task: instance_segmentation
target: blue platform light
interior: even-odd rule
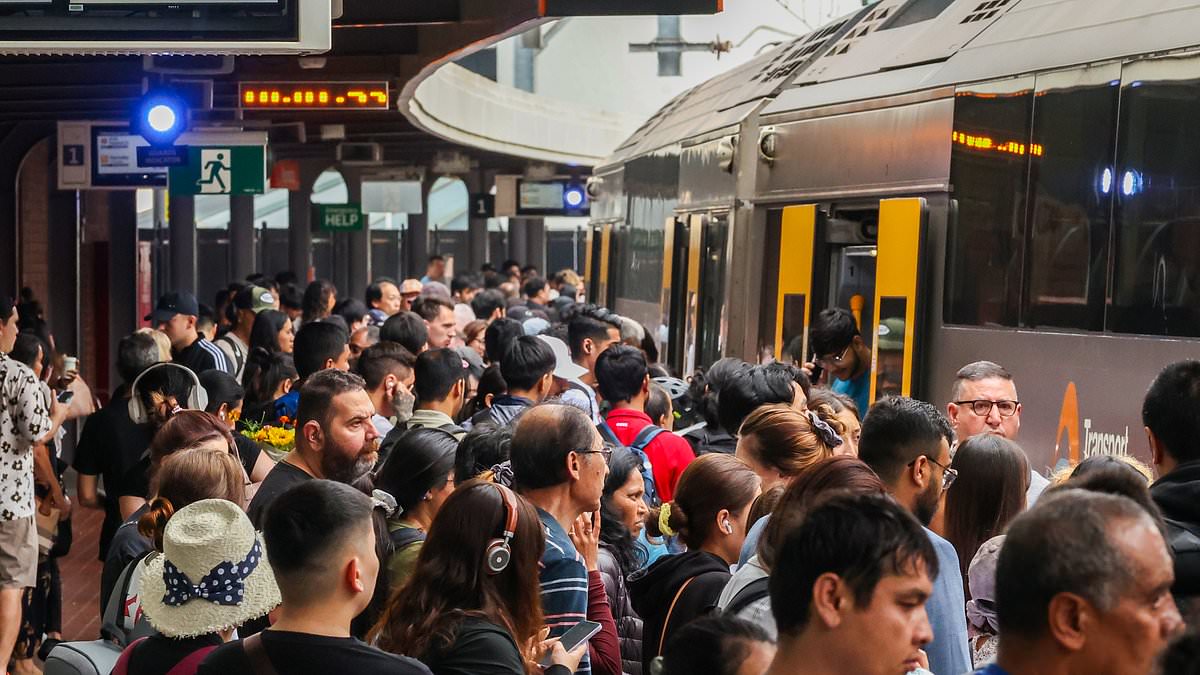
[[[169,91],[151,91],[144,96],[139,103],[131,128],[152,145],[171,145],[186,130],[188,121],[188,108],[181,98]]]
[[[577,210],[582,208],[586,202],[586,192],[584,187],[576,184],[569,184],[564,188],[563,198],[564,208],[568,210]]]

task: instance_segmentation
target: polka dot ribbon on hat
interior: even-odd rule
[[[203,599],[223,606],[239,606],[243,600],[245,580],[257,567],[261,558],[261,548],[257,539],[246,558],[239,562],[224,561],[211,571],[197,584],[193,584],[191,580],[170,561],[164,561],[163,575],[166,591],[163,601],[167,606],[177,607],[195,598]]]

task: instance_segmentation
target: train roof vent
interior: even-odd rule
[[[988,20],[993,18],[1001,12],[1005,6],[1011,4],[1013,0],[988,0],[981,3],[959,23],[965,24]]]
[[[846,21],[838,21],[808,35],[794,41],[788,48],[781,50],[777,56],[766,64],[758,74],[755,79],[762,83],[772,82],[787,78],[794,74],[801,65],[824,47],[831,38],[845,25]]]
[[[900,6],[905,4],[905,0],[882,0],[875,7],[864,16],[858,24],[845,33],[829,51],[827,56],[838,56],[846,54],[861,40],[870,34],[880,29]]]

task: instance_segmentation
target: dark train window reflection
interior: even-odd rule
[[[1175,73],[1188,62],[1172,59],[1157,64],[1143,63],[1127,69],[1123,93],[1116,181],[1117,200],[1114,275],[1108,329],[1118,332],[1181,336],[1200,336],[1200,124],[1200,79],[1182,80]],[[1160,71],[1172,80],[1154,81],[1153,76]],[[1190,73],[1200,73],[1193,63]]]
[[[1031,110],[1033,100],[1032,77],[994,87],[981,87],[975,91],[959,91],[956,97],[951,170],[953,197],[957,202],[957,221],[950,226],[946,275],[946,321],[953,324],[1017,326],[1018,320],[1024,235],[1024,218],[1029,154],[1041,150],[1029,142]]]
[[[1115,151],[1115,130],[1119,96],[1119,70],[1115,66],[1109,74],[1090,70],[1039,77],[1034,110],[1032,145],[1043,151],[1030,154],[1031,172],[1026,307],[1022,323],[1031,326],[1056,326],[1098,331],[1103,329],[1109,227],[1115,182],[1112,162]]]

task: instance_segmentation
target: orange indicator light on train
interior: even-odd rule
[[[1040,144],[1027,144],[1016,141],[1008,141],[1000,142],[986,136],[978,136],[956,131],[951,135],[954,143],[973,149],[987,151],[992,151],[1021,156],[1028,154],[1037,157],[1044,157],[1044,147]]]

